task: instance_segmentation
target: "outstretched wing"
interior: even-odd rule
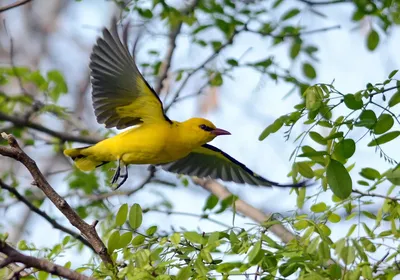
[[[224,181],[232,181],[238,183],[246,183],[251,185],[260,186],[292,187],[301,187],[305,185],[304,182],[296,184],[280,184],[266,179],[256,174],[246,166],[219,149],[209,144],[206,144],[196,149],[187,156],[179,160],[161,165],[164,170],[175,173],[182,174],[204,178],[220,179]]]
[[[106,27],[103,31],[103,38],[99,38],[93,49],[90,59],[91,79],[93,89],[92,96],[94,110],[98,122],[106,125],[107,128],[115,127],[119,129],[138,124],[165,121],[171,122],[164,113],[162,103],[158,96],[145,80],[139,71],[132,56],[129,52],[127,46],[122,43],[118,35],[116,24],[114,23],[110,31]]]

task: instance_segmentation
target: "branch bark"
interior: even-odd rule
[[[14,3],[0,8],[0,13],[4,12],[11,9],[21,6],[28,3],[32,1],[33,0],[20,0],[22,1],[18,1]]]
[[[0,252],[4,253],[8,257],[0,262],[0,269],[12,263],[23,263],[27,267],[37,268],[37,269],[51,273],[51,274],[73,280],[90,280],[94,278],[83,275],[72,270],[59,265],[53,263],[47,260],[33,257],[22,254],[9,245],[3,241],[0,241]],[[16,279],[19,279],[18,275]]]
[[[267,214],[252,206],[241,199],[237,199],[235,202],[235,209],[240,213],[250,218],[256,222],[260,224],[267,221],[271,218],[271,214]],[[206,180],[197,178],[193,178],[194,182],[218,197],[221,201],[222,200],[232,195],[224,186],[215,181],[211,180]],[[267,229],[285,243],[287,243],[296,238],[296,235],[280,224],[275,224]]]
[[[50,185],[45,178],[37,166],[34,160],[33,160],[21,149],[16,140],[12,135],[2,134],[5,139],[7,139],[10,147],[0,146],[0,154],[4,156],[12,158],[22,163],[28,170],[31,174],[34,180],[33,184],[43,191],[43,192],[51,201],[63,214],[73,226],[80,230],[80,231],[88,241],[105,264],[114,264],[104,244],[97,233],[94,225],[90,225],[80,218],[78,214],[74,211],[64,198],[59,195]]]

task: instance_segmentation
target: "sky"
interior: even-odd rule
[[[234,79],[226,81],[218,91],[218,109],[201,116],[211,120],[214,124],[231,132],[231,136],[217,138],[211,143],[243,162],[257,173],[277,182],[290,183],[290,178],[286,177],[291,168],[290,156],[297,143],[292,142],[305,127],[299,123],[293,131],[293,137],[285,142],[282,132],[271,135],[264,141],[258,141],[258,137],[264,128],[280,116],[293,110],[293,106],[300,102],[297,92],[284,98],[292,87],[276,83],[249,69],[240,69],[233,73]],[[368,82],[374,83],[383,81],[392,70],[400,68],[400,58],[397,54],[400,37],[399,29],[394,27],[389,37],[381,33],[381,42],[376,51],[370,52],[366,46],[367,27],[356,29],[357,25],[349,20],[352,10],[348,5],[332,5],[327,8],[316,8],[326,14],[326,18],[321,18],[310,12],[303,13],[298,22],[312,29],[341,25],[339,29],[307,36],[305,40],[319,47],[317,56],[319,60],[315,65],[318,75],[314,83],[329,83],[333,81],[336,88],[344,93],[352,93],[365,87]],[[61,68],[64,72],[70,89],[75,90],[78,86],[75,81],[87,71],[90,50],[102,26],[108,23],[108,16],[114,9],[113,2],[87,0],[69,5],[57,22],[58,30],[49,44],[51,60],[41,62],[41,69]],[[186,188],[176,180],[176,176],[160,171],[156,175],[165,180],[178,182],[178,188],[165,187],[158,184],[150,184],[142,191],[129,198],[116,198],[112,200],[116,208],[123,203],[140,203],[144,208],[160,201],[161,194],[173,202],[175,211],[194,213],[200,213],[208,194],[205,190],[192,184]],[[287,45],[270,49],[263,39],[253,34],[244,34],[236,37],[234,46],[224,51],[214,63],[218,64],[230,57],[238,57],[243,53],[245,60],[254,61],[266,54],[274,54],[282,65],[289,67],[297,74],[301,74],[301,60],[293,62],[289,61]],[[296,195],[288,190],[259,188],[226,183],[230,191],[257,208],[278,213],[291,213],[296,207]],[[171,225],[192,230],[199,228],[203,231],[215,230],[217,226],[207,221],[200,221],[196,218],[174,215],[167,216],[159,213],[150,213],[145,216],[144,227],[156,224],[167,231]],[[360,141],[355,155],[350,162],[358,162],[352,173],[354,182],[359,178],[358,171],[363,167],[372,167],[382,172],[391,167],[372,149],[365,145],[371,140],[367,138]],[[187,38],[182,37],[177,41],[178,48],[173,58],[172,69],[198,62],[205,58],[199,54],[202,50],[191,45]],[[38,229],[32,226],[37,222],[42,222],[40,217],[34,216],[31,221],[32,225],[24,237],[37,244],[45,246],[52,242],[59,242],[61,236],[47,224],[41,223],[42,227]],[[171,108],[168,117],[178,120],[184,120],[198,114],[198,99],[188,99]],[[138,185],[145,176],[146,167],[130,167],[131,176],[125,188]],[[86,96],[84,122],[90,127],[101,128],[94,120],[89,91]],[[332,239],[336,240],[354,221],[332,226]],[[10,11],[6,16],[10,22],[11,29],[21,33],[21,28],[14,18],[20,11]],[[393,141],[383,147],[399,160],[398,141]],[[65,190],[64,180],[65,174],[51,176],[51,182],[58,185],[60,192]],[[155,37],[145,42],[145,47],[156,48],[165,42],[164,38]],[[232,212],[214,217],[228,224],[232,224]],[[235,221],[235,225],[248,227],[250,220],[239,216]],[[8,219],[17,218],[22,206],[15,206],[13,213],[7,212]],[[330,204],[331,193],[329,191],[319,196],[319,200]],[[186,95],[194,91],[199,82],[195,81],[186,88]],[[73,101],[69,95],[62,100],[72,107]],[[54,212],[54,207],[46,203],[43,209]],[[319,186],[310,188],[308,194],[317,192]],[[336,112],[334,117],[347,112],[343,109]],[[356,139],[361,136],[351,132],[350,136]],[[303,210],[307,211],[311,204],[307,202]],[[298,2],[288,1],[288,5],[298,5]],[[79,44],[72,44],[71,40],[79,40]],[[278,12],[288,9],[284,5]],[[382,193],[388,187],[383,185]],[[155,26],[156,30],[162,30],[159,26]],[[35,159],[40,159],[40,155],[35,155]],[[305,143],[312,143],[308,138]],[[43,151],[51,148],[42,147]],[[145,56],[138,59],[146,60]],[[321,130],[321,134],[328,132]]]

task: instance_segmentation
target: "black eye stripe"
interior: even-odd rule
[[[202,130],[206,131],[210,131],[214,130],[214,129],[206,125],[203,124],[199,126]]]

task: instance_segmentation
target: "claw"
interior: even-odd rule
[[[113,189],[116,190],[122,186],[126,181],[128,178],[128,167],[129,166],[125,165],[125,173],[122,175],[119,174],[119,178],[122,178],[121,182],[117,183],[119,184]]]

